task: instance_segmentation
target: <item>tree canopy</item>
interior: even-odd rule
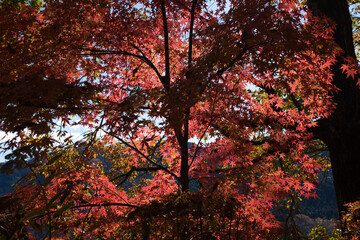
[[[259,0],[225,1],[185,0],[155,1],[66,0],[62,1],[26,2],[4,1],[1,5],[0,116],[1,130],[12,135],[3,141],[2,149],[13,150],[2,170],[9,171],[14,167],[28,166],[31,170],[25,182],[4,199],[10,211],[15,212],[13,221],[8,220],[8,230],[0,230],[12,238],[30,234],[29,229],[42,232],[49,238],[73,237],[86,238],[156,239],[160,238],[201,239],[265,239],[278,233],[281,227],[273,212],[283,204],[290,208],[286,222],[292,214],[298,198],[314,196],[317,174],[329,164],[317,154],[323,145],[309,130],[317,126],[317,120],[329,117],[335,107],[332,96],[339,89],[332,82],[332,69],[342,51],[332,37],[336,27],[332,19],[313,15],[305,5],[293,0],[273,1]],[[67,126],[84,125],[89,131],[81,140],[69,137]],[[343,73],[354,78],[358,71],[353,59],[344,58]]]

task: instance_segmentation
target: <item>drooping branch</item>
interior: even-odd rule
[[[160,80],[163,81],[163,78],[159,71],[150,59],[149,60],[146,56],[142,55],[135,54],[127,51],[119,50],[106,50],[92,49],[87,49],[85,48],[80,50],[88,51],[91,53],[83,53],[80,55],[90,55],[88,56],[97,55],[105,55],[109,54],[131,56],[136,58],[147,64],[155,73]]]
[[[87,207],[97,207],[114,206],[121,206],[134,208],[138,208],[139,206],[131,204],[125,203],[101,203],[99,204],[87,204],[76,206],[71,207],[70,209],[84,208]]]
[[[105,207],[118,206],[134,208],[139,208],[139,206],[131,204],[125,203],[105,203],[93,204],[90,203],[86,204],[69,207],[68,210],[72,210],[91,207]],[[51,216],[51,214],[53,214],[57,212],[57,210],[52,210],[54,211],[48,211],[47,213],[39,215],[36,215],[30,219],[39,219],[46,216]]]

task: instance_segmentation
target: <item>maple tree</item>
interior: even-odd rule
[[[80,238],[97,237],[130,239],[187,238],[206,239],[212,238],[246,239],[267,238],[279,232],[281,226],[272,211],[280,201],[287,201],[291,216],[297,198],[314,196],[317,173],[327,165],[311,151],[322,142],[315,141],[309,129],[316,128],[318,119],[326,119],[334,108],[332,95],[337,89],[332,83],[332,67],[342,50],[333,42],[334,22],[327,18],[314,16],[297,1],[271,1],[259,0],[229,1],[178,0],[170,1],[112,1],[81,0],[77,1],[48,1],[17,4],[8,0],[1,5],[0,16],[1,41],[0,102],[1,130],[14,135],[3,142],[3,149],[14,149],[3,169],[9,171],[14,166],[25,166],[31,169],[26,183],[6,198],[17,199],[17,216],[9,224],[18,230],[5,232],[10,238],[27,235],[26,228],[45,232],[50,239],[71,236]],[[69,137],[66,126],[82,125],[91,129],[85,138],[77,141]],[[353,67],[341,65],[346,74],[353,75]]]

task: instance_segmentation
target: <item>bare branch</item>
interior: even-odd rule
[[[127,181],[133,172],[153,172],[157,171],[162,170],[162,168],[156,167],[132,167],[128,172],[115,177],[110,180],[112,182],[120,178],[125,177],[119,184],[116,185],[118,186],[122,185],[125,181]]]

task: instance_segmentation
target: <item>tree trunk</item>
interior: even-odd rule
[[[347,210],[344,208],[344,204],[347,203],[356,201],[360,199],[360,151],[359,147],[360,139],[360,133],[359,129],[353,130],[349,128],[342,132],[338,130],[337,133],[342,134],[327,140],[329,141],[327,143],[330,153],[331,160],[334,179],[334,183],[336,192],[339,214],[341,217],[341,211]]]
[[[321,119],[318,126],[314,131],[315,137],[322,140],[327,144],[330,154],[339,214],[341,217],[341,212],[345,210],[344,205],[346,203],[360,200],[360,116],[359,111],[360,103],[359,99],[360,91],[355,79],[347,78],[340,68],[344,62],[339,56],[337,63],[333,68],[333,84],[340,90],[332,96],[336,105],[336,109],[328,119]],[[336,25],[334,36],[336,42],[343,50],[343,56],[350,56],[356,58],[355,53],[352,35],[352,25],[347,0],[308,0],[308,5],[313,14],[319,16],[325,15],[335,21]]]

